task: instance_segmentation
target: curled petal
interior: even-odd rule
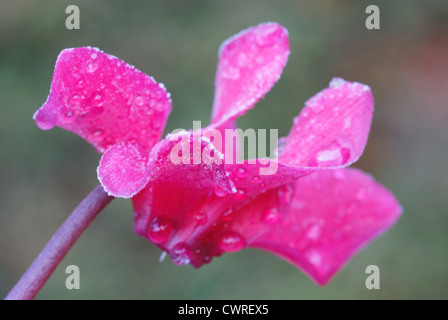
[[[362,153],[365,146],[370,128],[373,110],[373,99],[369,87],[358,83],[347,82],[341,79],[333,79],[329,88],[325,89],[310,99],[296,121],[288,137],[281,139],[278,151],[279,155],[277,159],[267,159],[247,160],[242,163],[234,163],[226,164],[226,170],[230,172],[230,176],[238,190],[245,190],[248,200],[260,194],[283,185],[291,184],[299,178],[317,171],[346,167],[358,159]]]
[[[233,185],[227,175],[222,162],[222,154],[217,151],[211,142],[203,137],[188,133],[183,133],[176,135],[171,135],[157,144],[151,152],[149,161],[151,165],[150,180],[146,187],[132,199],[135,211],[135,228],[138,234],[144,236],[171,254],[172,258],[180,264],[180,260],[175,260],[181,250],[177,246],[186,241],[197,228],[204,225],[207,221],[208,212],[202,211],[203,205],[217,194],[222,197],[235,191]],[[203,158],[194,158],[199,154]]]
[[[225,41],[219,51],[219,60],[215,83],[215,94],[212,119],[212,124],[218,126],[231,120],[251,109],[257,101],[265,95],[279,78],[287,61],[289,53],[289,43],[287,30],[278,24],[270,22],[258,25],[244,30]]]
[[[37,124],[41,129],[48,130],[57,125],[80,136],[93,145],[99,152],[103,152],[116,143],[132,141],[149,150],[159,139],[165,125],[168,115],[171,110],[171,100],[163,85],[157,83],[154,79],[115,57],[107,54],[95,48],[83,47],[63,50],[57,59],[49,96],[46,102],[34,115]]]
[[[111,196],[125,198],[130,198],[143,189],[149,180],[148,167],[148,151],[135,143],[127,142],[123,142],[115,145],[108,149],[103,155],[97,170],[98,178],[106,192]]]
[[[393,225],[403,211],[400,205],[392,194],[368,175],[356,169],[340,169],[332,171],[317,172],[298,180],[293,187],[295,191],[289,206],[275,210],[279,205],[277,191],[273,190],[241,211],[230,230],[241,234],[248,246],[260,248],[278,255],[302,269],[319,284],[326,284],[335,273],[357,252]],[[253,210],[258,210],[258,218],[254,218]],[[279,216],[275,217],[275,211]]]
[[[307,101],[305,107],[297,118],[280,151],[280,161],[299,166],[318,167],[336,167],[347,166],[356,161],[362,153],[366,144],[372,119],[374,101],[369,87],[360,83],[344,81],[338,77],[331,81],[329,88],[323,90]]]

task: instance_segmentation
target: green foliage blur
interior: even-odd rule
[[[62,1],[0,0],[0,298],[5,296],[69,213],[97,184],[96,169],[100,155],[79,137],[58,128],[48,131],[39,131],[31,116],[46,100],[57,55],[64,47],[95,46],[128,62],[166,85],[173,97],[173,109],[165,133],[177,128],[191,128],[193,119],[208,124],[211,113],[218,48],[222,41],[243,29],[267,21],[276,21],[288,28],[292,53],[281,79],[257,106],[237,122],[242,129],[252,128],[279,129],[280,136],[284,136],[307,99],[326,86],[334,76],[370,84],[375,98],[375,113],[367,149],[355,166],[371,174],[394,193],[404,207],[404,215],[393,228],[353,258],[328,286],[320,287],[292,265],[265,252],[250,249],[226,255],[199,269],[175,266],[171,261],[157,262],[161,251],[155,246],[134,233],[130,200],[115,200],[84,233],[38,296],[37,299],[448,299],[448,27],[448,2],[443,0],[349,1],[269,1],[265,0],[157,1]],[[81,273],[81,289],[69,291],[65,287],[65,267],[72,264],[79,266]],[[367,30],[365,7],[376,3],[381,9],[381,30]],[[81,30],[67,30],[65,9],[68,4],[78,4],[81,15]],[[367,291],[365,268],[373,263],[381,269],[381,289]]]

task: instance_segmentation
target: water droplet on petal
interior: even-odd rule
[[[226,252],[235,252],[240,250],[244,248],[245,246],[245,242],[244,240],[238,233],[234,232],[224,232],[219,238],[219,245],[220,249]]]
[[[293,187],[290,185],[285,185],[279,188],[278,195],[279,199],[282,204],[287,205],[291,202],[294,191]]]
[[[67,123],[75,121],[74,120],[74,113],[73,111],[69,111],[65,113],[63,117],[63,121]]]
[[[315,225],[311,226],[306,235],[306,237],[312,240],[314,240],[318,239],[321,233],[321,228],[319,224],[313,224]]]
[[[198,225],[203,225],[207,222],[208,218],[206,213],[202,212],[198,212],[193,216],[195,221],[196,221]]]
[[[345,82],[342,78],[333,78],[330,83],[330,87],[336,89],[341,87]]]
[[[237,172],[237,176],[240,178],[244,178],[246,175],[246,169],[242,168],[238,168]]]
[[[331,150],[327,150],[319,151],[316,155],[316,159],[318,163],[333,161],[338,160],[341,158],[340,150],[338,149],[333,149]]]
[[[306,254],[306,256],[310,263],[315,266],[320,266],[322,262],[322,257],[320,253],[316,250],[314,249],[310,249]]]
[[[263,213],[262,218],[262,222],[269,225],[274,225],[278,223],[280,221],[281,215],[277,208],[269,208]]]
[[[136,96],[135,101],[135,102],[138,106],[142,106],[144,103],[144,99],[140,96]]]
[[[103,136],[103,130],[99,129],[95,130],[94,130],[92,134],[92,137],[96,140],[98,140],[102,138]]]
[[[234,217],[234,212],[232,208],[229,209],[222,214],[220,218],[223,221],[231,221]]]
[[[92,53],[91,56],[91,57],[94,61],[97,57],[97,54],[96,53]]]
[[[310,163],[311,166],[327,167],[330,166],[339,166],[345,164],[350,158],[350,149],[343,147],[337,147],[333,148],[319,151],[316,155],[315,160],[311,160]]]
[[[147,234],[149,240],[157,244],[166,242],[170,236],[173,228],[173,224],[171,220],[169,218],[163,217],[156,217],[156,219],[155,217],[149,226],[148,225]]]
[[[215,194],[219,197],[223,197],[227,195],[228,193],[228,192],[225,188],[218,184],[219,185],[215,185],[214,190]]]
[[[91,63],[87,65],[86,70],[88,73],[92,73],[96,71],[98,68],[98,64],[96,63]]]
[[[104,97],[100,94],[96,94],[93,99],[93,105],[96,107],[102,107],[104,103],[103,98]]]
[[[261,181],[259,176],[253,176],[252,181],[257,184],[261,182],[259,181]]]
[[[84,80],[80,79],[77,83],[77,87],[81,89],[82,88],[83,88],[85,84],[84,85]]]
[[[243,189],[238,189],[236,193],[235,192],[235,197],[236,199],[241,201],[246,199],[247,196],[245,190]]]
[[[171,252],[171,258],[173,262],[177,265],[185,265],[189,263],[190,263],[191,253],[191,251],[189,247],[186,243],[178,243],[173,249]]]

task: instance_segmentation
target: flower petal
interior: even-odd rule
[[[369,87],[359,83],[345,81],[339,78],[335,78],[330,83],[330,87],[320,92],[306,102],[305,107],[296,119],[280,153],[280,161],[299,166],[318,167],[337,167],[350,165],[360,157],[366,144],[373,113],[373,98]]]
[[[132,199],[135,211],[135,228],[137,233],[147,238],[175,257],[174,248],[186,241],[197,228],[206,223],[208,212],[201,211],[203,205],[217,194],[222,197],[229,193],[234,192],[234,188],[224,169],[224,165],[214,162],[208,155],[222,159],[222,155],[216,150],[211,142],[203,137],[188,133],[182,133],[178,135],[171,135],[157,144],[151,152],[149,162],[153,164],[150,175],[151,180],[143,190]],[[202,154],[202,159],[194,158],[198,154]],[[191,152],[197,148],[196,152]]]
[[[356,169],[338,169],[340,170],[317,172],[298,180],[294,186],[295,192],[290,205],[284,210],[280,210],[282,217],[268,217],[269,211],[276,208],[275,189],[241,211],[230,230],[243,236],[248,246],[255,247],[269,251],[283,258],[301,268],[317,282],[322,285],[327,283],[330,279],[353,255],[394,224],[403,209],[392,194],[368,175]],[[261,209],[265,205],[262,211],[258,210],[259,218],[254,218],[254,209]]]
[[[289,43],[287,30],[278,24],[270,22],[261,24],[244,30],[225,41],[219,51],[219,60],[215,83],[215,94],[212,119],[212,124],[218,126],[231,120],[251,109],[257,101],[265,95],[279,78],[287,61],[289,53]]]
[[[131,141],[137,142],[140,146],[149,150],[159,139],[165,125],[168,115],[171,110],[171,100],[163,85],[158,83],[151,77],[139,71],[132,66],[95,48],[84,47],[63,50],[57,59],[49,96],[46,102],[34,115],[37,124],[41,129],[48,130],[57,125],[80,136],[93,145],[99,152],[103,152],[116,143]]]
[[[148,157],[148,150],[141,147],[138,144],[130,142],[123,142],[114,145],[105,152],[101,158],[99,166],[97,170],[98,178],[106,192],[111,196],[125,198],[129,198],[133,196],[143,189],[149,180],[149,176],[147,167]]]
[[[259,194],[283,185],[291,184],[299,178],[317,171],[346,167],[358,159],[366,144],[373,112],[373,98],[369,88],[363,84],[348,82],[336,78],[330,83],[330,87],[322,91],[310,99],[295,122],[290,134],[280,142],[278,159],[258,159],[246,160],[240,163],[229,157],[229,149],[226,150],[226,170],[230,173],[230,177],[239,191],[244,190],[246,203]]]

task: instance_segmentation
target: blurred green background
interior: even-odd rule
[[[395,227],[360,253],[325,287],[319,287],[292,265],[265,252],[250,250],[225,255],[200,269],[175,266],[169,259],[159,264],[160,249],[134,234],[131,203],[127,200],[115,200],[84,233],[37,298],[44,299],[360,299],[448,299],[448,1],[438,1],[263,1],[62,1],[0,0],[0,298],[5,296],[69,213],[97,183],[96,169],[100,156],[92,147],[76,136],[57,128],[47,132],[39,130],[31,117],[46,99],[57,55],[64,47],[95,46],[128,62],[165,84],[173,97],[173,109],[165,133],[177,128],[190,128],[194,119],[208,123],[211,112],[218,47],[225,39],[243,29],[266,21],[276,21],[289,29],[291,54],[282,78],[264,100],[237,122],[241,128],[278,128],[280,136],[284,136],[307,99],[326,86],[333,76],[369,84],[373,90],[376,106],[369,142],[362,158],[355,166],[371,173],[394,193],[404,207],[404,214]],[[81,271],[81,289],[69,291],[65,287],[65,266],[77,264]],[[65,7],[70,4],[78,4],[81,14],[81,30],[65,29]],[[365,289],[365,267],[372,264],[379,265],[381,272],[381,290]],[[381,12],[381,30],[365,29],[365,8],[371,4],[379,5]]]

